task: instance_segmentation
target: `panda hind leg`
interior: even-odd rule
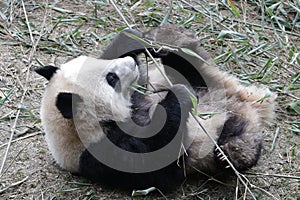
[[[217,143],[223,151],[229,160],[234,166],[238,171],[244,171],[254,166],[257,162],[259,158],[262,147],[263,139],[260,133],[252,133],[245,132],[245,127],[246,129],[247,123],[240,117],[235,115],[230,117],[225,123],[220,136]],[[216,149],[215,152],[215,158],[217,163],[223,168],[229,165],[223,155]]]

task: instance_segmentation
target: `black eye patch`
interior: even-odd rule
[[[117,74],[115,73],[110,72],[110,74],[109,72],[106,76],[106,79],[108,83],[111,87],[115,88],[117,83],[119,82],[119,78]]]

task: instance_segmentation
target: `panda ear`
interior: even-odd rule
[[[63,116],[64,118],[68,119],[72,119],[75,115],[77,111],[78,107],[77,108],[78,103],[83,102],[82,98],[77,94],[72,93],[60,92],[57,97],[56,102],[56,106],[57,108]]]
[[[52,66],[48,65],[50,66],[46,66],[39,68],[35,69],[34,71],[40,75],[44,77],[48,80],[50,80],[54,74],[59,68]]]

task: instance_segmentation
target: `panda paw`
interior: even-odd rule
[[[257,162],[259,158],[262,147],[262,144],[263,140],[261,135],[257,133],[244,133],[242,134],[237,136],[231,137],[227,139],[226,143],[220,144],[219,145],[223,152],[224,152],[225,156],[218,150],[218,148],[215,149],[215,157],[219,165],[224,168],[230,168],[230,166],[226,159],[228,159],[238,171],[244,171],[254,166]]]

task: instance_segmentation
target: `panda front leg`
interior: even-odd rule
[[[151,147],[151,151],[154,151],[163,147],[169,143],[177,134],[180,134],[182,139],[187,130],[187,121],[189,113],[192,109],[193,105],[190,96],[190,91],[184,85],[180,84],[176,84],[170,88],[165,98],[163,99],[157,104],[152,116],[149,128],[150,129],[145,132],[149,132],[153,133],[153,127],[162,127],[156,134],[149,138],[147,138],[148,142]],[[180,149],[183,141],[180,142],[178,149]]]

